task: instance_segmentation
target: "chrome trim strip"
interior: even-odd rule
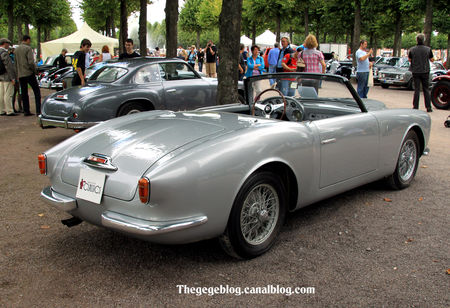
[[[154,235],[167,233],[181,230],[197,226],[206,223],[208,220],[206,216],[200,216],[170,221],[152,221],[136,218],[118,213],[117,212],[105,211],[102,215],[102,225],[109,228],[134,234],[145,235]]]
[[[326,144],[334,143],[336,142],[336,138],[332,138],[330,139],[323,140],[322,139],[321,144],[325,145]]]
[[[42,117],[42,115],[38,115],[38,124],[39,124],[41,128],[50,127],[60,127],[70,129],[79,129],[88,128],[100,123],[102,122],[75,122],[69,121],[69,117],[64,118],[64,120],[60,120],[48,119]]]
[[[77,208],[77,204],[75,199],[65,196],[55,192],[51,187],[52,186],[48,186],[43,189],[40,194],[41,198],[49,204],[61,210],[65,211],[69,211],[73,210]]]

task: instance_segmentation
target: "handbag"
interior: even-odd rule
[[[304,72],[306,69],[306,64],[302,57],[303,50],[298,57],[297,62],[297,70],[295,71],[300,72]]]

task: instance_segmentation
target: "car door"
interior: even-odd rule
[[[190,110],[206,106],[215,105],[215,101],[213,101],[212,88],[208,82],[197,75],[186,63],[180,62],[174,62],[170,63],[160,63],[162,82],[165,94],[165,100],[167,105],[167,109],[174,110]]]
[[[378,124],[375,118],[369,113],[361,113],[314,121],[313,124],[318,128],[320,143],[320,189],[337,183],[375,171],[378,167],[378,146],[379,142],[378,131]]]

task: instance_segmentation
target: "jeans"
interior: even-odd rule
[[[425,106],[427,110],[431,110],[431,105],[429,89],[429,73],[413,73],[413,79],[415,90],[414,88],[413,108],[417,109],[419,108],[420,88],[421,83],[424,96],[425,104]]]
[[[198,71],[201,72],[202,72],[203,64],[204,63],[199,61],[198,64]]]
[[[269,65],[269,69],[268,72],[271,73],[276,73],[276,64],[274,65]],[[276,79],[270,79],[269,82],[270,80],[270,85],[273,85],[276,81]]]
[[[28,92],[28,84],[31,86],[34,93],[35,99],[36,114],[39,115],[41,112],[41,96],[39,86],[35,75],[34,74],[29,76],[19,78],[19,81],[21,89],[24,114],[26,114],[30,113],[29,99]]]
[[[295,94],[296,88],[291,88],[290,86],[292,81],[288,80],[281,80],[280,82],[281,86],[280,87],[280,91],[284,94],[282,95],[289,96],[294,96]]]
[[[369,72],[357,72],[357,91],[358,95],[362,98],[367,98],[367,94],[369,90],[368,83]]]

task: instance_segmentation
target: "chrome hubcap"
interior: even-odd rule
[[[398,173],[401,180],[405,182],[409,180],[413,174],[415,168],[417,156],[417,152],[416,145],[412,140],[407,140],[403,145],[401,150],[400,157],[398,164],[398,168],[399,172]]]
[[[271,186],[266,184],[262,184],[253,188],[251,192],[247,196],[244,202],[241,213],[240,220],[242,234],[247,242],[252,245],[257,245],[262,243],[270,237],[277,223],[279,212],[279,199],[275,189]]]
[[[126,114],[131,114],[140,113],[141,111],[137,109],[133,109],[131,110]]]

